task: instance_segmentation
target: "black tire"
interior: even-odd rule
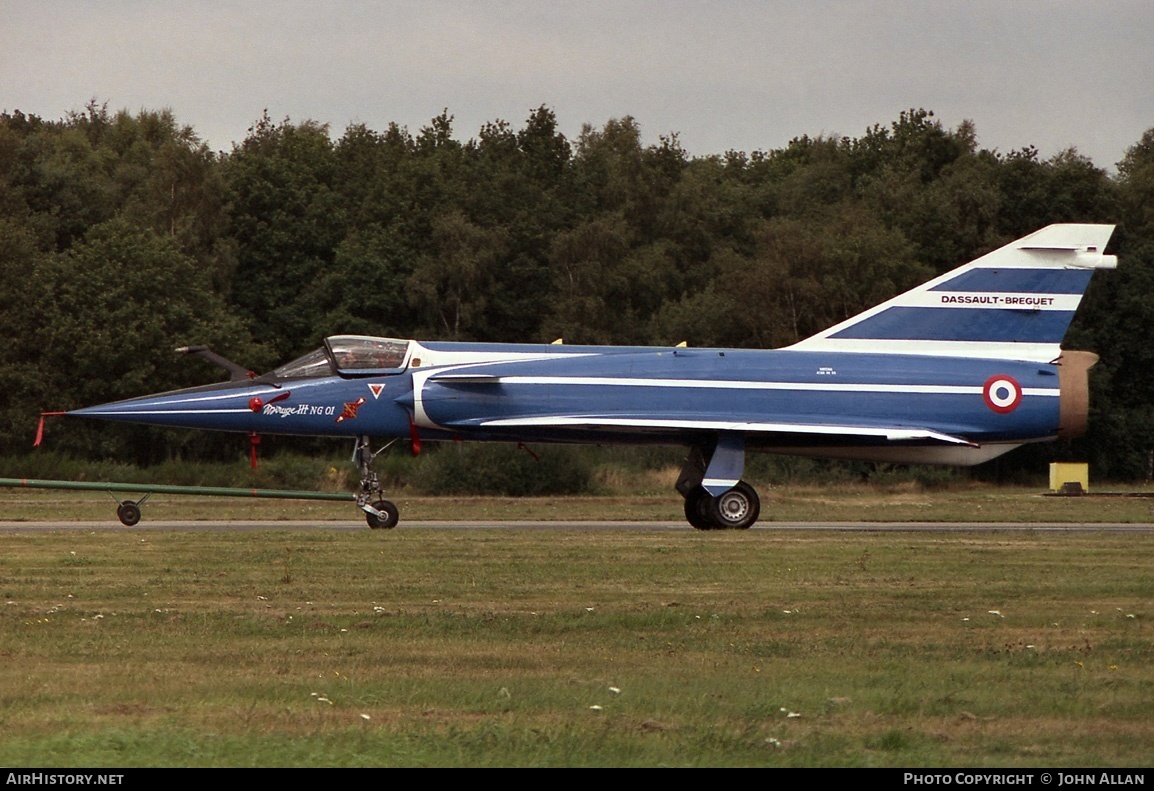
[[[392,529],[399,523],[399,511],[396,506],[392,502],[384,500],[378,500],[371,504],[374,509],[381,512],[382,517],[366,512],[366,520],[370,528],[375,529]]]
[[[141,510],[138,504],[133,501],[125,501],[120,503],[117,509],[117,517],[122,524],[129,527],[135,526],[141,520]]]
[[[760,500],[755,490],[744,481],[740,481],[734,487],[716,498],[711,498],[709,509],[709,517],[718,529],[732,529],[737,530],[748,529],[756,522],[760,512]]]
[[[703,487],[699,486],[693,489],[685,499],[684,510],[686,519],[693,528],[700,530],[712,530],[719,528],[711,519],[709,513],[713,499]]]

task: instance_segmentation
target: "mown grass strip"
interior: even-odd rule
[[[1154,742],[1154,650],[1150,630],[1154,537],[1143,534],[952,533],[948,535],[750,532],[741,534],[634,531],[434,531],[415,528],[391,532],[196,533],[84,532],[4,536],[0,562],[0,649],[7,671],[0,676],[0,762],[10,766],[623,765],[1148,766]]]

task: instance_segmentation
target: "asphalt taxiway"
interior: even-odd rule
[[[442,530],[625,531],[670,531],[697,532],[686,523],[677,521],[416,521],[404,522],[392,530],[370,531],[363,521],[199,521],[145,520],[132,527],[126,527],[115,521],[0,521],[0,533],[35,533],[57,531],[125,531],[142,533],[161,531],[247,532],[266,531],[359,531],[376,532],[383,538],[396,531]],[[762,521],[750,529],[755,531],[936,532],[990,532],[994,531],[1063,533],[1068,532],[1118,532],[1141,533],[1154,532],[1154,523],[1079,523],[941,522],[784,522]]]

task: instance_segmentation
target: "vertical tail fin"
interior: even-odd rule
[[[796,344],[791,349],[810,351],[840,351],[980,357],[1050,362],[1059,356],[1061,342],[1095,269],[1116,267],[1116,257],[1102,254],[1115,226],[1111,225],[1057,224],[1041,229]]]

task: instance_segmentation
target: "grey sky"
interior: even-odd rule
[[[534,107],[552,107],[566,136],[626,114],[636,117],[648,142],[674,131],[691,155],[778,148],[800,134],[860,135],[873,123],[887,124],[911,106],[931,109],[948,127],[971,118],[983,147],[1006,151],[1035,144],[1046,157],[1072,145],[1102,167],[1111,168],[1154,122],[1154,4],[1146,0],[977,0],[927,0],[711,2],[659,1],[513,2],[335,2],[82,0],[0,0],[0,107],[56,119],[94,98],[114,109],[170,109],[214,148],[228,151],[266,107],[273,118],[311,119],[330,124],[336,136],[352,121],[380,130],[395,121],[415,132],[447,107],[459,139],[473,138],[484,122],[503,118],[518,129]]]

